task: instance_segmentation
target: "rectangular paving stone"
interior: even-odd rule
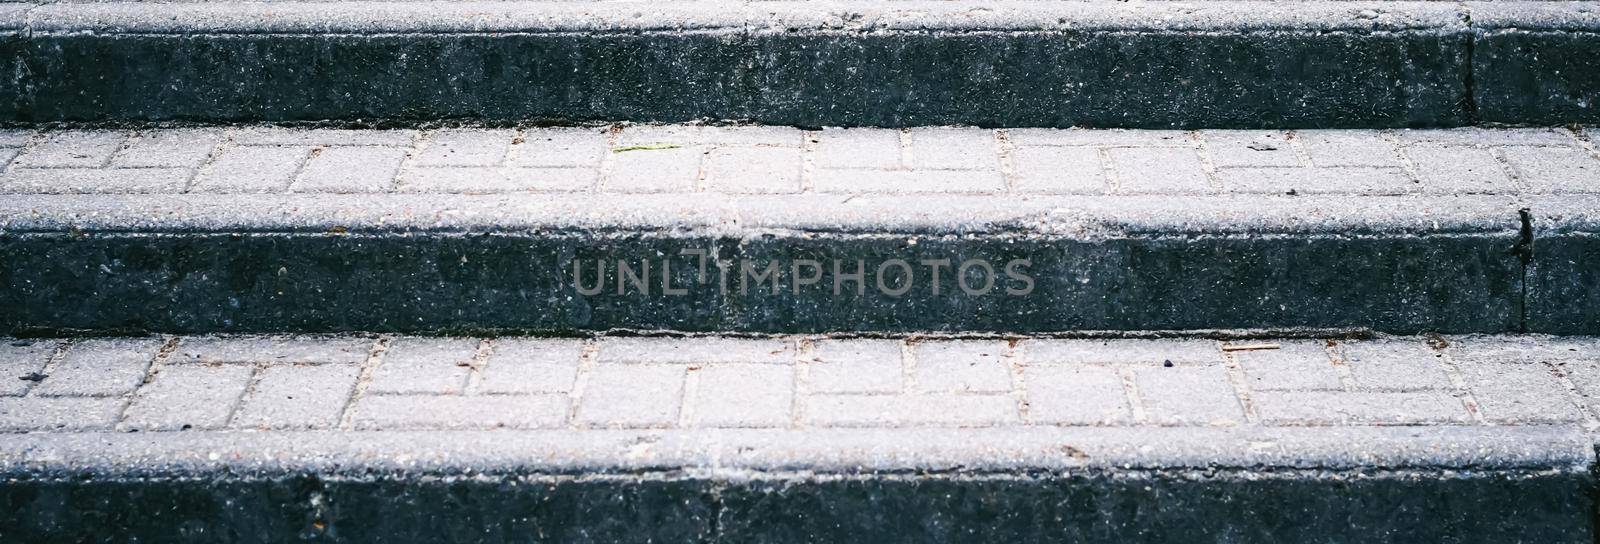
[[[902,163],[901,134],[898,130],[856,128],[852,129],[826,129],[814,134],[817,142],[811,158],[818,169],[886,169],[907,167]]]
[[[1217,175],[1221,180],[1225,191],[1237,193],[1384,195],[1398,195],[1419,191],[1420,187],[1405,176],[1404,172],[1396,168],[1375,168],[1353,167],[1349,168],[1232,168],[1219,171]]]
[[[161,369],[151,382],[143,387],[125,411],[121,426],[126,429],[144,431],[183,430],[203,430],[219,428],[225,425],[251,380],[254,368],[241,365],[172,365]]]
[[[172,194],[182,192],[191,174],[190,170],[174,168],[107,169],[52,168],[48,169],[13,169],[0,177],[0,191],[12,193],[55,194]]]
[[[1107,191],[1108,187],[1098,150],[1090,147],[1053,147],[1030,146],[1016,148],[1013,153],[1013,165],[1014,191],[1021,193],[1064,194],[1100,194]]]
[[[33,389],[33,394],[49,396],[70,396],[121,395],[131,392],[143,382],[148,369],[164,342],[159,339],[91,339],[78,341],[69,347],[47,377]]]
[[[574,383],[583,349],[583,341],[575,339],[548,339],[502,338],[496,340],[480,376],[477,392],[500,394],[561,393],[570,391]]]
[[[998,171],[924,170],[919,171],[850,169],[819,169],[813,173],[813,189],[820,193],[887,193],[891,194],[942,193],[997,194],[1005,190],[1004,180]]]
[[[802,161],[800,151],[795,148],[767,147],[724,147],[712,150],[706,157],[704,173],[707,187],[714,192],[776,194],[801,192]]]
[[[1492,423],[1509,424],[1530,424],[1567,423],[1581,421],[1582,415],[1571,399],[1567,387],[1543,365],[1508,363],[1475,363],[1457,365],[1463,380],[1471,392],[1484,419]]]
[[[1186,148],[1117,148],[1109,151],[1112,165],[1117,177],[1117,194],[1195,194],[1212,192],[1199,157],[1194,150]]]
[[[349,364],[326,364],[322,365],[277,365],[261,369],[252,390],[246,396],[232,422],[232,427],[246,429],[327,429],[335,427],[355,387],[361,367]]]
[[[813,346],[808,364],[810,390],[817,393],[897,393],[904,390],[904,371],[901,342],[897,340],[863,339],[819,340]]]
[[[756,145],[797,147],[801,144],[803,132],[797,128],[776,126],[713,126],[691,125],[638,125],[625,127],[619,134],[618,147],[659,144],[702,145],[738,145],[751,146]]]
[[[1516,192],[1516,186],[1506,174],[1504,168],[1491,150],[1457,146],[1447,147],[1429,144],[1408,146],[1404,151],[1416,166],[1417,175],[1422,179],[1422,191],[1429,193],[1463,193],[1506,194]]]
[[[0,432],[47,432],[108,430],[114,426],[124,403],[120,398],[90,397],[0,397]]]
[[[787,340],[766,338],[691,337],[682,338],[663,337],[617,337],[600,340],[597,362],[604,363],[706,364],[711,363],[771,363],[786,364],[794,361],[793,343]]]
[[[519,192],[581,192],[593,190],[597,184],[598,170],[590,168],[510,168],[488,167],[428,167],[403,169],[398,176],[398,190],[403,192],[481,194]]]
[[[47,341],[16,340],[0,338],[0,396],[23,395],[35,381],[28,378],[37,376],[44,368],[57,346],[57,342]]]
[[[1228,377],[1226,368],[1220,365],[1208,366],[1141,367],[1133,370],[1139,396],[1143,404],[1146,420],[1157,425],[1236,425],[1244,422],[1244,416],[1235,391]]]
[[[1540,336],[1506,336],[1502,337],[1459,337],[1450,339],[1447,349],[1452,359],[1459,363],[1479,362],[1488,363],[1559,363],[1576,360],[1600,360],[1600,342],[1593,338],[1554,337]]]
[[[223,130],[214,128],[198,129],[162,129],[138,131],[113,158],[110,166],[120,168],[145,168],[154,167],[195,168],[204,162],[223,140]]]
[[[627,366],[596,366],[589,375],[576,415],[577,424],[601,427],[670,427],[676,425],[683,400],[683,387],[687,367],[674,365],[631,365]]]
[[[1443,129],[1403,129],[1391,131],[1404,144],[1435,144],[1439,145],[1487,147],[1494,146],[1573,146],[1575,137],[1565,128],[1533,128],[1519,129],[1468,127]]]
[[[193,192],[232,193],[278,193],[284,191],[293,181],[301,166],[310,157],[311,147],[270,146],[242,146],[236,145],[223,148],[211,163],[201,168],[193,186]]]
[[[1432,350],[1419,339],[1393,340],[1353,341],[1341,343],[1339,353],[1350,370],[1356,389],[1391,390],[1447,389],[1452,386],[1442,360],[1442,355]]]
[[[1247,167],[1298,167],[1302,165],[1287,133],[1280,131],[1252,130],[1210,130],[1202,132],[1202,138],[1214,166],[1218,168]]]
[[[704,367],[694,371],[698,381],[690,414],[689,425],[700,427],[786,427],[790,423],[793,403],[794,369],[790,366],[745,364],[719,364]]]
[[[408,166],[500,166],[505,164],[515,132],[508,130],[469,129],[454,130],[439,130],[428,136],[426,144],[409,162]]]
[[[603,192],[633,193],[665,193],[693,191],[701,174],[701,162],[707,151],[704,147],[680,147],[668,149],[655,149],[619,150],[613,153],[610,170],[600,186]]]
[[[1266,391],[1252,394],[1251,399],[1261,423],[1267,425],[1393,425],[1460,424],[1470,423],[1471,419],[1460,400],[1442,391],[1410,392],[1397,392]]]
[[[923,342],[912,347],[915,358],[915,379],[919,390],[931,392],[974,393],[994,393],[1011,391],[1010,361],[1005,356],[1006,342],[999,340],[952,340]]]
[[[1281,347],[1277,349],[1243,350],[1230,352],[1245,373],[1251,391],[1281,390],[1340,390],[1343,386],[1340,375],[1322,341],[1313,340],[1274,342]]]
[[[127,138],[127,133],[122,131],[92,130],[70,130],[58,132],[47,133],[45,139],[24,152],[13,163],[11,168],[97,168],[105,166]]]
[[[34,137],[36,131],[25,129],[0,129],[0,148],[17,148],[23,146]]]
[[[597,168],[608,151],[606,134],[603,130],[592,128],[529,128],[522,133],[520,141],[516,141],[511,145],[507,165],[513,167],[574,167]]]
[[[463,396],[425,395],[366,395],[355,405],[351,425],[358,430],[476,430],[505,428],[518,429],[551,428],[561,426],[565,421],[570,400],[564,395],[495,395]]]
[[[169,357],[168,364],[197,363],[256,363],[279,364],[361,364],[367,359],[375,341],[369,338],[298,336],[199,336],[182,338]]]
[[[1594,360],[1576,360],[1562,362],[1555,364],[1573,385],[1584,407],[1593,415],[1600,416],[1600,361]]]
[[[925,128],[913,128],[908,131],[911,143],[911,167],[917,169],[993,170],[999,168],[998,143],[993,130],[962,128],[929,127]]]
[[[1507,148],[1501,151],[1519,177],[1522,185],[1529,191],[1535,193],[1589,193],[1600,192],[1600,160],[1583,150],[1571,148],[1537,147]]]
[[[1169,361],[1176,365],[1219,364],[1223,361],[1218,343],[1211,340],[1172,339],[1030,339],[1019,342],[1019,350],[1027,364],[1051,363],[1076,364],[1118,364],[1161,365]]]
[[[1314,167],[1400,167],[1394,146],[1377,131],[1369,130],[1302,130],[1295,133],[1300,142]]]
[[[1090,129],[1007,129],[1011,141],[1017,145],[1121,147],[1135,146],[1142,147],[1194,147],[1194,142],[1186,131],[1168,130]]]
[[[400,164],[410,149],[390,147],[329,147],[313,153],[293,187],[294,192],[318,192],[355,193],[384,191],[394,186]]]
[[[1028,421],[1034,423],[1073,425],[1110,425],[1129,424],[1132,419],[1122,378],[1114,369],[1094,366],[1049,364],[1024,366],[1023,373],[1028,410]]]
[[[1005,394],[976,395],[958,394],[922,394],[918,395],[812,395],[807,398],[806,419],[808,424],[827,427],[874,427],[929,426],[978,427],[1013,424],[1019,421],[1016,398]]]
[[[236,129],[231,133],[231,141],[237,145],[252,146],[296,146],[303,147],[326,146],[379,146],[402,147],[412,145],[417,133],[412,130],[313,129],[278,127],[244,127]]]
[[[467,338],[435,338],[410,337],[393,340],[375,370],[367,389],[369,393],[384,394],[426,393],[441,394],[458,393],[462,391],[476,355],[479,340]]]

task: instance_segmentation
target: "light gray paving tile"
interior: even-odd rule
[[[375,370],[367,390],[370,393],[384,394],[428,393],[441,394],[458,393],[462,391],[479,344],[479,340],[467,338],[442,338],[406,337],[393,340]]]
[[[1219,168],[1246,167],[1298,167],[1302,165],[1287,134],[1282,131],[1260,130],[1210,130],[1201,133],[1213,165]]]
[[[1014,424],[1020,421],[1016,401],[1011,395],[927,394],[923,395],[812,395],[807,398],[806,420],[809,424],[828,427],[908,427],[923,426],[978,427]]]
[[[56,396],[122,395],[131,392],[142,383],[150,365],[158,353],[163,343],[160,339],[93,339],[78,341],[69,347],[47,377],[32,390],[35,395]]]
[[[389,147],[327,147],[314,152],[293,186],[295,192],[363,193],[384,191],[393,187],[400,163],[406,156],[409,150],[405,148]]]
[[[1267,391],[1253,394],[1252,401],[1261,423],[1268,425],[1300,425],[1317,426],[1340,425],[1391,425],[1458,424],[1470,423],[1471,419],[1460,400],[1442,391],[1398,392]]]
[[[513,394],[544,393],[562,393],[570,391],[574,383],[583,349],[583,341],[576,339],[550,339],[502,338],[495,341],[491,354],[481,374],[478,389],[480,393]]]
[[[1512,363],[1471,363],[1457,365],[1463,380],[1471,392],[1485,421],[1502,424],[1525,424],[1570,423],[1581,421],[1582,416],[1570,398],[1566,387],[1546,366]]]
[[[1013,153],[1015,190],[1020,193],[1065,194],[1099,194],[1108,191],[1108,186],[1098,150],[1091,147],[1051,147],[1029,146],[1016,148]]]
[[[53,194],[168,194],[182,192],[191,172],[185,169],[169,168],[114,169],[51,168],[47,169],[13,169],[0,178],[0,190],[12,193]]]
[[[1026,363],[1116,364],[1161,365],[1169,361],[1176,365],[1219,364],[1223,362],[1218,343],[1212,340],[1184,339],[1030,339],[1020,342],[1019,349]]]
[[[671,427],[677,423],[683,400],[683,388],[687,367],[678,365],[636,365],[622,366],[606,365],[595,367],[591,372],[576,415],[577,424],[599,427]]]
[[[523,395],[451,396],[423,395],[366,395],[356,404],[352,418],[352,426],[359,430],[395,430],[418,429],[444,430],[521,429],[552,428],[564,424],[570,400],[564,395]]]
[[[772,363],[785,364],[794,362],[793,344],[788,340],[765,338],[695,337],[680,338],[665,337],[614,337],[600,340],[597,361],[603,363],[705,364],[712,363]]]
[[[216,128],[194,129],[163,129],[139,131],[113,159],[111,166],[121,168],[145,168],[152,167],[195,168],[205,161],[224,139],[223,130]]]
[[[196,179],[192,190],[196,192],[219,193],[278,193],[287,189],[305,161],[310,157],[311,147],[254,146],[229,146],[221,150],[212,162],[202,167]]]
[[[351,364],[326,364],[322,365],[277,365],[261,369],[252,390],[245,398],[231,424],[234,428],[253,429],[329,429],[337,425],[341,415],[354,390],[361,367]]]
[[[1114,369],[1098,366],[1049,364],[1024,366],[1023,373],[1028,409],[1028,421],[1035,423],[1077,425],[1117,425],[1131,423],[1131,415],[1122,379]]]
[[[1568,148],[1519,147],[1507,148],[1502,151],[1506,159],[1520,178],[1521,183],[1531,192],[1546,194],[1577,193],[1589,193],[1600,192],[1600,161],[1583,150]]]
[[[17,148],[23,146],[34,137],[36,131],[25,129],[0,129],[0,148]]]
[[[1448,147],[1430,144],[1408,146],[1404,152],[1415,163],[1418,175],[1423,180],[1422,190],[1429,193],[1467,193],[1506,194],[1516,192],[1516,187],[1490,149],[1456,146]]]
[[[895,393],[903,391],[904,371],[900,340],[850,339],[846,340],[819,340],[814,344],[809,361],[810,390],[819,393]]]
[[[404,168],[397,177],[400,192],[433,193],[483,194],[517,192],[583,192],[595,189],[598,171],[590,168],[510,168],[488,167],[426,167],[426,168]]]
[[[1217,173],[1226,191],[1238,193],[1305,194],[1397,195],[1420,191],[1421,187],[1407,178],[1401,169],[1352,167],[1348,168],[1235,168],[1222,170]]]
[[[881,169],[903,168],[900,131],[887,129],[855,128],[851,129],[826,129],[816,134],[817,143],[812,154],[814,165],[820,169],[860,168]]]
[[[511,146],[507,165],[514,167],[543,167],[597,168],[607,152],[607,137],[604,130],[595,128],[531,128],[524,131],[521,139]]]
[[[688,424],[699,427],[786,427],[790,423],[794,393],[793,366],[742,364],[708,365],[695,371],[698,381]]]
[[[1075,129],[1008,129],[1009,136],[1016,145],[1035,146],[1098,146],[1181,147],[1193,148],[1194,142],[1186,132],[1173,130],[1088,129]]]
[[[614,152],[609,173],[600,186],[603,192],[630,193],[654,193],[693,192],[701,173],[701,163],[709,149],[702,147],[680,147],[667,149],[651,149],[619,150]]]
[[[1195,194],[1212,192],[1199,157],[1193,149],[1185,148],[1117,148],[1109,151],[1113,167],[1116,172],[1118,183],[1117,192],[1121,194]]]
[[[1133,369],[1138,392],[1148,421],[1158,425],[1180,425],[1191,426],[1236,425],[1244,422],[1243,412],[1233,387],[1228,378],[1226,368],[1220,365],[1205,366],[1139,367]]]
[[[1499,363],[1558,363],[1571,360],[1600,360],[1600,340],[1590,337],[1549,337],[1533,335],[1516,335],[1512,336],[1476,336],[1450,338],[1446,349],[1453,360],[1463,363],[1472,362]]]
[[[114,426],[124,403],[120,398],[68,397],[0,397],[0,432],[44,432],[108,430]]]
[[[713,192],[778,194],[800,192],[802,165],[800,150],[796,148],[766,147],[725,147],[714,149],[706,156],[705,169],[706,186]]]
[[[110,130],[69,130],[47,133],[46,138],[23,153],[12,163],[12,168],[97,168],[105,166],[127,138],[127,132]]]
[[[925,169],[991,170],[999,168],[998,144],[993,130],[966,128],[927,127],[910,129],[912,169]]]
[[[887,193],[891,194],[938,193],[997,194],[1005,190],[1005,182],[998,171],[968,171],[950,170],[894,171],[863,169],[819,169],[813,173],[813,186],[815,191],[821,193]]]
[[[931,392],[983,393],[1007,392],[1012,389],[1009,361],[1005,356],[1006,342],[998,340],[952,340],[923,342],[914,346],[916,384],[920,390]]]
[[[1400,167],[1394,146],[1376,130],[1304,130],[1295,132],[1314,167]]]
[[[1341,377],[1323,342],[1313,340],[1277,341],[1278,349],[1243,350],[1230,352],[1244,371],[1251,390],[1336,390],[1342,388]]]
[[[167,360],[170,364],[197,363],[326,364],[331,363],[360,364],[366,360],[374,344],[371,338],[288,335],[282,336],[198,336],[182,338]]]
[[[0,338],[0,396],[22,395],[40,378],[40,374],[59,343],[52,341],[17,340]]]
[[[1574,142],[1573,135],[1560,128],[1502,129],[1497,128],[1463,127],[1446,129],[1404,129],[1392,131],[1398,140],[1406,144],[1432,144],[1458,146],[1475,146],[1479,147],[1532,145],[1539,146],[1571,146]]]
[[[618,147],[660,144],[676,144],[688,146],[701,145],[756,145],[800,147],[803,133],[797,128],[774,126],[710,126],[688,125],[638,125],[624,128],[619,134]]]
[[[1344,342],[1340,347],[1339,352],[1353,377],[1356,388],[1374,390],[1395,390],[1444,389],[1451,387],[1451,382],[1443,364],[1442,354],[1434,351],[1420,340],[1412,338]]]
[[[502,166],[508,158],[511,144],[515,136],[514,131],[497,129],[450,129],[437,131],[428,136],[426,144],[409,162],[408,166]]]
[[[163,368],[150,383],[142,387],[125,412],[121,425],[124,429],[145,431],[217,429],[225,425],[251,380],[253,367],[241,365],[176,365]]]
[[[411,145],[416,136],[416,132],[411,130],[375,130],[353,129],[266,127],[243,127],[234,130],[230,138],[235,144],[245,146],[292,146],[299,147],[332,146],[379,146],[402,147]]]

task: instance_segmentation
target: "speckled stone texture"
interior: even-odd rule
[[[127,120],[277,121],[326,119],[411,122],[437,119],[686,121],[706,118],[807,126],[913,126],[917,125],[1191,127],[1371,127],[1448,126],[1492,122],[1557,124],[1600,120],[1593,77],[1597,43],[1594,2],[1148,2],[690,2],[380,2],[14,3],[0,8],[0,71],[13,75],[0,90],[0,119],[16,121]]]

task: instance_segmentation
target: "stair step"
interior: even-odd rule
[[[1551,124],[1600,121],[1600,2],[1205,1],[1192,3],[1085,1],[726,2],[705,0],[673,2],[135,2],[17,2],[0,6],[5,73],[17,74],[17,84],[0,88],[4,121],[167,120],[251,121],[344,120],[415,122],[439,119],[687,121],[712,118],[807,126],[911,126],[915,125],[1191,127],[1366,127],[1451,126],[1489,122]]]
[[[1586,133],[1559,129],[1293,132],[922,129],[803,130],[773,127],[642,127],[336,131],[252,127],[8,133],[15,157],[0,180],[1,330],[30,333],[67,329],[215,332],[680,330],[709,332],[1190,330],[1197,329],[1366,329],[1390,332],[1593,332],[1600,323],[1594,275],[1600,160]]]
[[[1593,532],[1596,407],[1600,391],[1600,338],[1528,335],[1347,338],[1061,338],[1037,336],[597,336],[585,337],[215,336],[0,339],[0,532],[24,540],[278,541],[293,538],[426,541],[541,537],[617,541],[818,541],[927,542],[980,533],[1012,540],[1281,542],[1306,541],[1588,542]]]

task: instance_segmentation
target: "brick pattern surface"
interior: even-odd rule
[[[210,336],[41,340],[0,339],[0,432],[549,429],[1082,426],[1153,426],[1596,425],[1600,401],[1600,338],[1508,337],[1401,337],[1364,340],[1326,339],[1242,340],[1161,339],[718,337],[491,338],[326,336]]]
[[[793,194],[822,193],[1111,194],[1343,194],[1347,195],[1600,193],[1600,154],[1591,140],[1596,129],[1300,130],[1141,130],[918,128],[901,130],[865,128],[806,130],[782,127],[642,126],[558,128],[397,130],[350,130],[253,127],[125,130],[0,130],[0,193],[475,193],[537,192]]]

